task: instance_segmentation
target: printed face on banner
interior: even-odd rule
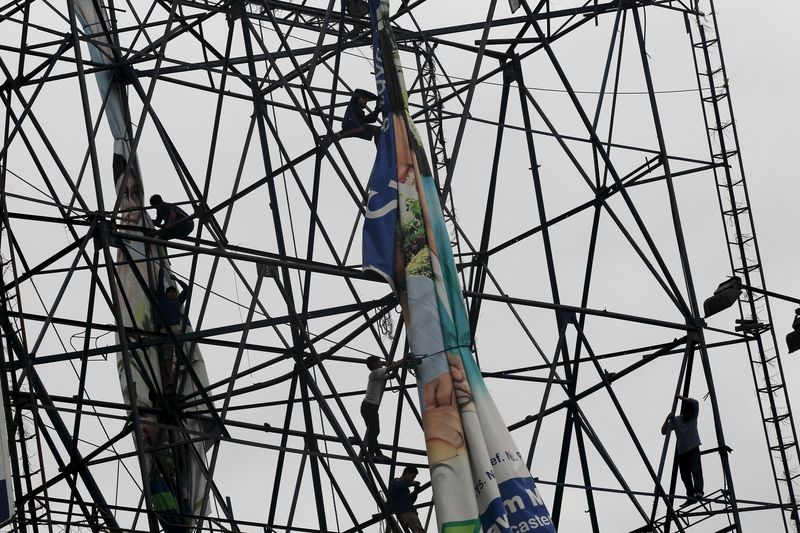
[[[133,172],[129,171],[126,175],[119,179],[117,189],[120,196],[120,221],[122,225],[139,226],[142,220],[143,194],[139,178]]]

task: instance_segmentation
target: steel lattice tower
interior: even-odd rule
[[[12,0],[0,5],[0,89],[4,141],[0,144],[3,377],[1,381],[17,512],[8,529],[23,531],[158,531],[143,473],[145,452],[134,444],[143,417],[152,416],[189,439],[214,441],[207,453],[209,516],[196,518],[204,531],[399,531],[385,504],[386,483],[403,464],[427,467],[412,369],[405,369],[384,395],[381,442],[393,463],[377,466],[360,456],[364,426],[358,411],[365,384],[367,354],[397,360],[408,350],[396,300],[388,286],[361,272],[360,232],[374,149],[357,139],[332,140],[353,89],[373,87],[369,23],[360,0],[213,0],[97,1],[111,22],[103,36],[83,31],[69,2]],[[513,13],[505,0],[479,3],[399,0],[392,6],[412,114],[428,146],[468,304],[475,354],[561,531],[795,531],[800,452],[769,305],[766,289],[726,71],[713,2],[696,0],[526,1]],[[154,259],[116,256],[121,237],[166,247],[176,275],[192,288],[186,311],[194,328],[170,339],[203,347],[210,385],[141,412],[122,401],[114,363],[159,342],[120,322],[119,269]],[[153,235],[126,233],[112,177],[112,139],[93,77],[104,71],[125,88],[129,133],[146,192],[181,202],[196,224],[191,237],[163,242]],[[678,393],[701,399],[706,501],[684,508],[672,438],[657,431]],[[702,301],[730,274],[744,281],[737,311],[703,318]],[[86,47],[103,37],[112,43],[116,64],[94,63]],[[433,524],[430,488],[417,501],[423,522]],[[206,433],[188,430],[190,420],[213,421]]]

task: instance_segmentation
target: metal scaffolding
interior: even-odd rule
[[[175,0],[94,2],[109,23],[95,34],[83,30],[70,1],[12,0],[0,6],[0,96],[4,131],[0,152],[0,312],[2,380],[16,506],[11,531],[161,531],[164,527],[145,471],[161,457],[193,457],[201,464],[205,514],[186,516],[195,531],[402,531],[386,502],[386,484],[403,465],[427,468],[413,369],[404,369],[387,390],[383,404],[381,444],[391,463],[375,464],[362,451],[364,424],[357,413],[366,381],[365,356],[396,360],[408,351],[398,302],[388,285],[362,271],[359,251],[373,144],[336,135],[352,91],[373,85],[368,12],[361,0]],[[408,81],[409,108],[427,143],[467,301],[474,353],[553,516],[563,531],[712,532],[796,529],[800,450],[771,316],[713,2],[696,0],[524,1],[515,13],[504,0],[461,8],[436,0],[398,1],[393,4],[394,32]],[[97,75],[109,75],[125,93],[127,139],[148,191],[178,201],[196,225],[190,236],[168,240],[128,225],[111,170],[113,141],[103,115],[109,99],[94,88]],[[123,323],[132,306],[121,289],[121,270],[137,273],[166,258],[191,291],[185,310],[193,328],[160,331]],[[705,499],[689,502],[680,488],[673,439],[647,424],[679,406],[678,394],[702,399]],[[146,406],[131,372],[148,364],[141,354],[170,345],[195,392],[151,394]],[[733,315],[711,321],[700,310],[710,277],[741,276],[740,318],[758,326],[736,331]],[[739,422],[724,407],[730,383],[739,383],[759,418],[747,421],[748,434],[764,433],[752,457],[737,457]],[[662,95],[656,74],[668,55],[686,87]],[[425,484],[417,506],[428,531],[435,528],[432,490]],[[144,445],[150,419],[174,437],[159,446]],[[723,224],[692,211],[698,196],[718,205]],[[210,380],[207,386],[192,370],[193,347],[202,347]],[[112,64],[98,63],[87,50],[107,41]],[[166,250],[163,257],[132,255],[126,243]],[[151,306],[153,280],[137,275]],[[649,30],[672,35],[669,44],[648,39]],[[755,473],[751,461],[772,467]],[[119,375],[130,399],[120,397]],[[676,125],[671,114],[692,117]]]

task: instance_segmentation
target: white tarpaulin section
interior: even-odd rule
[[[135,388],[135,395],[131,394],[124,366],[123,353],[117,353],[117,364],[123,398],[129,404],[134,396],[139,407],[157,407],[171,412],[164,421],[152,415],[142,416],[142,440],[146,449],[161,448],[145,455],[145,472],[143,477],[148,485],[151,503],[166,531],[183,531],[195,522],[178,515],[206,515],[206,451],[214,441],[206,440],[180,446],[181,441],[197,438],[198,433],[213,431],[214,425],[183,416],[207,406],[183,409],[168,399],[191,395],[199,386],[207,387],[208,379],[204,361],[198,346],[193,343],[183,343],[180,349],[187,357],[181,358],[165,336],[169,333],[159,326],[158,313],[152,303],[158,291],[176,284],[164,248],[132,240],[123,240],[117,255],[122,325],[160,334],[166,343],[160,346],[130,351],[131,380]],[[129,231],[133,235],[154,230],[153,222],[144,208],[144,186],[136,154],[132,154],[125,87],[117,81],[119,69],[99,70],[95,75],[105,108],[105,115],[114,140],[113,174],[116,196],[114,204],[107,203],[107,209],[118,203],[117,225],[138,228]],[[72,0],[77,16],[90,43],[88,47],[92,63],[110,65],[115,64],[113,43],[108,36],[109,21],[106,11],[97,0]],[[161,429],[161,422],[185,430]],[[182,327],[172,326],[173,333],[181,335]],[[129,341],[149,336],[129,335]],[[192,331],[187,322],[184,326],[186,332]]]

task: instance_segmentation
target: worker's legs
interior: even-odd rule
[[[374,455],[379,455],[381,454],[378,442],[378,436],[380,432],[380,426],[378,414],[378,406],[364,402],[361,405],[361,413],[366,425],[366,436],[367,448],[369,452]]]
[[[694,495],[699,498],[704,494],[704,483],[703,478],[701,456],[699,448],[698,447],[686,453],[688,462],[690,463],[690,467],[694,488]]]
[[[350,121],[343,123],[343,128],[336,136],[338,139],[350,137],[357,137],[366,140],[377,140],[380,130],[380,126],[368,124],[366,125],[360,124]]]
[[[419,518],[418,514],[415,510],[404,513],[401,513],[397,515],[398,520],[402,526],[412,533],[424,533],[424,530]]]
[[[162,349],[161,353],[162,357],[162,368],[164,373],[165,385],[164,383],[166,389],[173,383],[173,374],[175,358],[174,356],[175,352],[175,345],[166,330],[164,330],[167,339],[162,345]],[[175,331],[175,326],[170,326],[170,330]]]
[[[362,139],[369,140],[373,138],[373,133],[366,128],[368,127],[361,127],[350,129],[344,129],[335,136],[339,139],[353,137],[357,137]]]
[[[168,326],[173,335],[171,336],[166,332],[168,339],[162,346],[162,360],[166,381],[166,387],[170,392],[174,392],[174,373],[176,366],[176,346],[172,339],[181,335],[184,329],[181,323]]]
[[[178,232],[178,237],[190,237],[194,229],[195,225],[193,220],[186,220],[177,225],[179,229]]]
[[[371,137],[374,142],[376,147],[378,146],[379,137],[381,130],[380,126],[370,125],[365,127],[367,128],[367,129],[370,133]]]
[[[174,238],[184,237],[188,237],[194,229],[194,221],[190,220],[186,220],[172,225],[167,226],[155,233],[154,237],[165,240],[170,240]]]
[[[681,479],[683,482],[686,489],[686,494],[690,502],[695,501],[695,487],[693,482],[692,469],[692,462],[691,451],[689,452],[678,455],[678,463]]]

